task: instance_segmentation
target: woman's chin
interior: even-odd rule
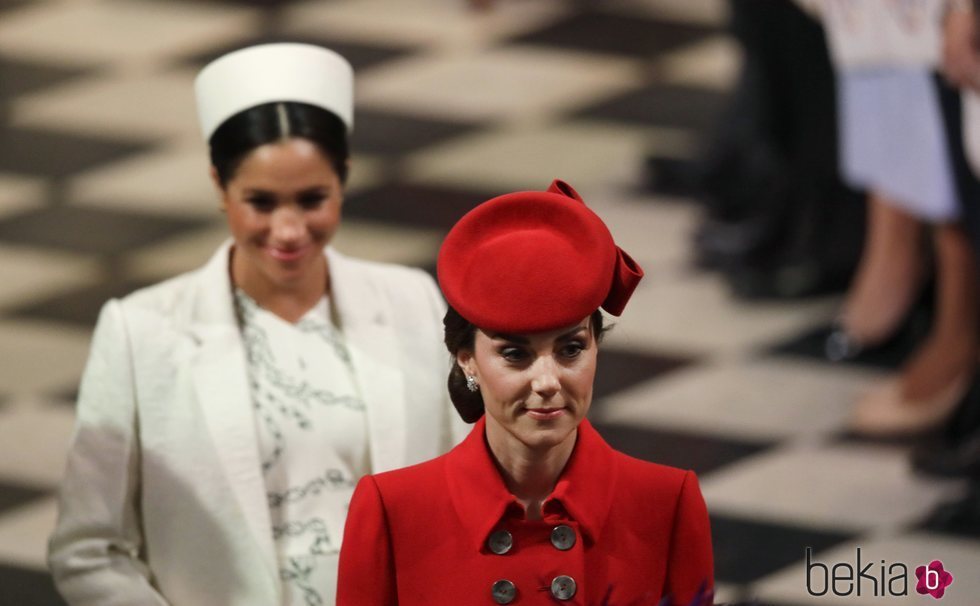
[[[533,450],[545,450],[559,446],[563,444],[574,435],[577,425],[568,421],[567,423],[554,424],[550,426],[542,426],[531,428],[522,428],[517,437],[524,445]]]

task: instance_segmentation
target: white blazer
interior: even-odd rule
[[[229,271],[230,243],[225,243],[204,267],[106,304],[101,311],[79,393],[76,425],[60,495],[59,519],[49,546],[49,563],[58,589],[72,606],[136,606],[170,604],[175,606],[280,605],[281,589],[246,371],[244,350],[234,311]],[[431,278],[420,270],[350,259],[327,248],[332,297],[351,354],[358,384],[366,404],[373,474],[429,459],[450,449],[467,431],[450,404],[446,384],[450,358],[441,342],[444,304]],[[343,536],[344,519],[327,519],[331,536]]]

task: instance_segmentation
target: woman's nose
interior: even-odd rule
[[[534,375],[532,379],[531,386],[532,390],[543,398],[547,399],[557,394],[561,388],[558,371],[558,366],[550,356],[543,356],[534,362]]]
[[[304,220],[302,212],[296,209],[288,207],[284,207],[276,210],[273,214],[271,222],[271,234],[274,241],[281,242],[289,242],[301,238],[304,232]]]

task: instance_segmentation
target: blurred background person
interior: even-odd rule
[[[980,2],[967,1],[950,3],[944,22],[942,73],[948,82],[962,91],[962,103],[951,107],[958,121],[952,121],[949,136],[954,142],[954,169],[963,197],[963,222],[975,255],[980,251],[980,189],[977,178],[980,173],[980,9]],[[913,453],[913,464],[917,471],[940,477],[964,477],[970,480],[970,490],[964,498],[951,501],[935,511],[933,517],[935,525],[963,531],[969,529],[980,533],[980,390],[975,382],[940,433],[917,447]]]
[[[842,174],[853,186],[868,190],[868,227],[860,263],[841,310],[838,331],[829,337],[828,352],[835,357],[847,357],[885,342],[900,326],[930,270],[927,243],[934,253],[936,278],[935,315],[929,336],[903,365],[898,376],[861,398],[854,413],[853,430],[868,434],[901,434],[933,429],[948,419],[973,380],[977,354],[977,294],[973,253],[960,222],[961,204],[945,122],[944,98],[957,95],[938,76],[945,3],[928,0],[819,0],[808,3],[823,17],[837,74]]]
[[[852,276],[863,242],[864,210],[859,193],[844,184],[839,175],[835,81],[821,24],[796,3],[783,0],[729,0],[729,29],[743,54],[734,88],[690,175],[689,183],[705,207],[705,217],[694,238],[695,253],[701,266],[719,269],[736,295],[748,298],[792,298],[842,291]],[[670,182],[670,166],[653,159],[654,188]]]
[[[268,44],[238,50],[213,61],[197,76],[196,89],[201,128],[210,146],[212,176],[231,235],[203,268],[107,303],[102,309],[78,398],[77,422],[60,495],[59,521],[50,543],[50,563],[57,587],[71,606],[122,604],[333,604],[338,553],[349,500],[359,477],[432,458],[454,443],[452,411],[444,388],[445,358],[438,340],[443,304],[431,278],[417,270],[350,259],[327,247],[339,225],[349,164],[348,135],[353,128],[352,68],[339,54],[310,44]]]

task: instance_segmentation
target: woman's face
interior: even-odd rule
[[[597,355],[597,344],[592,331],[590,317],[576,324],[559,330],[523,335],[507,335],[476,330],[473,351],[459,351],[457,361],[466,374],[475,376],[479,383],[486,411],[488,437],[500,436],[510,442],[511,437],[532,450],[545,450],[574,438],[575,429],[587,413],[591,402]]]
[[[305,280],[324,280],[322,248],[330,241],[340,222],[343,188],[335,170],[317,146],[307,139],[294,138],[260,146],[247,155],[233,176],[221,190],[222,203],[235,244],[235,279],[263,287],[288,289],[302,285]]]

